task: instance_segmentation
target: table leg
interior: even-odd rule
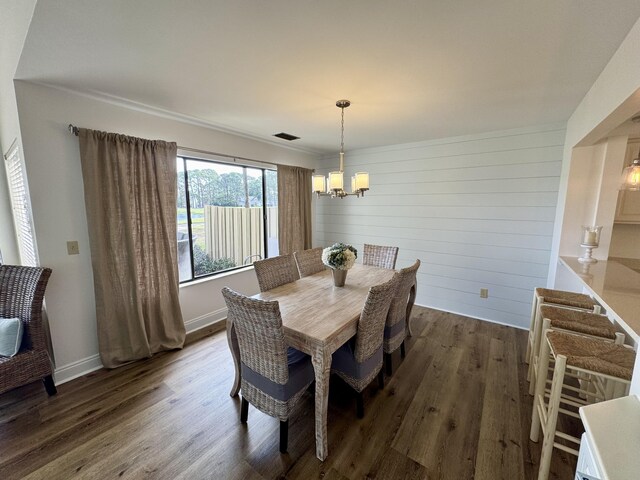
[[[410,320],[411,320],[411,313],[413,306],[415,302],[416,294],[416,283],[411,288],[408,302],[406,310],[406,319],[407,329],[409,336],[413,336]]]
[[[315,416],[316,438],[316,455],[319,460],[324,461],[328,455],[327,413],[328,404],[329,382],[331,363],[332,358],[331,353],[326,350],[320,348],[312,354],[312,361],[315,373]]]
[[[229,396],[234,397],[238,395],[240,388],[241,375],[240,364],[240,355],[238,341],[233,323],[228,317],[226,329],[228,345],[231,352],[235,371],[235,378]]]

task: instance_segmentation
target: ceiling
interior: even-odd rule
[[[616,0],[614,9],[609,2],[594,0],[460,0],[456,2],[360,0],[202,0],[176,1],[162,0],[38,0],[15,78],[42,82],[84,92],[100,93],[187,116],[220,128],[321,153],[338,150],[340,112],[334,101],[345,97],[353,103],[345,112],[345,149],[394,144],[482,132],[566,121],[639,17],[639,0]],[[281,131],[303,137],[292,143],[271,137]]]

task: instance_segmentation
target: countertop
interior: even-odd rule
[[[582,265],[577,258],[569,257],[561,257],[560,261],[583,282],[585,286],[605,309],[608,316],[616,321],[636,343],[640,343],[640,273],[622,264],[620,260],[599,261],[594,264]]]
[[[634,395],[595,404],[580,408],[580,414],[592,448],[593,455],[603,476],[601,480],[624,480],[640,478],[640,428],[640,402],[638,397]]]

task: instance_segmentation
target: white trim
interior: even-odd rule
[[[461,316],[482,321],[486,321],[490,323],[501,325],[518,329],[523,330],[529,330],[529,327],[525,327],[507,323],[498,321],[492,319],[476,316],[472,316],[468,314],[464,313],[457,312],[452,310],[445,310],[425,305],[414,303],[415,305],[430,309],[448,313],[452,313]]]
[[[55,384],[58,385],[62,384],[97,370],[103,368],[99,355],[96,354],[68,364],[55,369],[54,374]]]
[[[248,271],[254,268],[253,265],[248,265],[240,268],[229,271],[203,277],[199,277],[196,279],[187,281],[179,284],[179,289],[185,288],[219,279],[227,276],[234,275]]]
[[[191,333],[222,321],[226,320],[227,316],[227,307],[220,309],[195,318],[185,321],[185,327],[187,333]]]

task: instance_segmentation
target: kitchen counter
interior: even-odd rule
[[[580,408],[580,414],[598,470],[600,470],[602,480],[626,480],[639,478],[640,466],[640,457],[638,453],[640,449],[640,402],[637,396],[633,395],[609,401],[598,403]]]
[[[615,260],[599,261],[594,264],[582,265],[577,258],[569,257],[561,257],[560,262],[579,278],[586,288],[606,310],[607,315],[618,324],[636,344],[640,343],[640,273]]]

